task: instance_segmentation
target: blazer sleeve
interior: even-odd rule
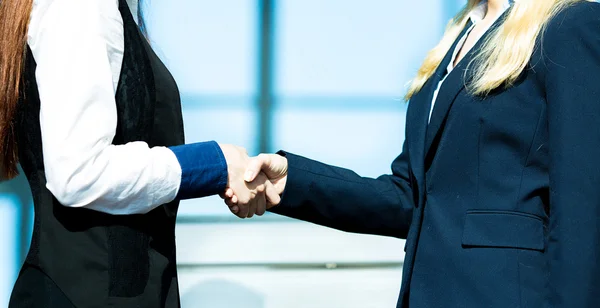
[[[550,21],[542,40],[542,51],[546,68],[545,79],[547,101],[550,165],[549,163],[550,203],[547,253],[549,270],[548,293],[546,297],[546,307],[570,307],[575,308],[598,307],[600,290],[600,3],[582,2],[566,9]]]
[[[402,153],[392,162],[392,175],[383,175],[375,179],[360,176],[353,171],[325,164],[286,152],[279,152],[288,158],[288,177],[281,204],[271,209],[272,212],[344,231],[406,238],[412,215],[414,204],[409,172],[408,150],[405,142]]]

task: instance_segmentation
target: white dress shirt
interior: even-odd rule
[[[447,76],[451,73],[455,66],[454,65],[456,58],[461,50],[468,36],[475,26],[479,22],[486,16],[487,10],[487,1],[483,1],[473,9],[469,14],[469,20],[473,23],[460,39],[456,47],[453,52],[451,60],[449,64],[446,69],[445,75],[438,84],[436,89],[434,92],[429,115],[429,120],[430,120],[439,92]],[[507,0],[503,2],[503,7],[499,15],[494,18],[498,19],[511,5],[513,1]],[[483,35],[490,28],[492,24],[490,24],[487,28],[480,32],[480,35],[476,38],[475,43],[479,41]],[[470,50],[464,50],[464,54]]]
[[[115,95],[122,63],[124,46],[123,23],[118,7],[118,0],[35,0],[31,14],[28,36],[28,42],[37,65],[35,74],[40,96],[40,122],[47,187],[63,205],[71,207],[83,207],[112,214],[130,214],[145,213],[160,205],[175,200],[181,181],[182,169],[173,151],[165,147],[150,147],[144,142],[134,142],[123,145],[112,145],[117,123],[117,115]]]

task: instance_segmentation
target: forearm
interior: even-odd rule
[[[411,221],[413,205],[411,188],[405,180],[393,175],[382,176],[377,179],[362,177],[350,170],[328,165],[285,152],[288,162],[288,172],[286,185],[281,204],[271,209],[272,212],[344,231],[391,236],[405,238]]]
[[[218,145],[214,142],[197,143],[168,148],[161,147],[149,148],[144,142],[136,142],[118,146],[109,145],[96,153],[65,151],[59,156],[49,155],[45,157],[47,187],[65,207],[80,207],[117,215],[145,213],[161,205],[176,199],[196,198],[216,194],[224,191],[227,181],[227,166]]]

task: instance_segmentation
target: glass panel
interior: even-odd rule
[[[18,211],[19,199],[15,196],[11,194],[0,194],[0,243],[3,243],[0,246],[0,307],[7,307],[11,291],[18,272],[18,260],[19,250],[18,241],[19,239],[17,229],[19,225]]]
[[[351,169],[363,176],[374,177],[391,172],[390,166],[392,161],[401,151],[404,138],[404,123],[406,104],[396,100],[337,98],[325,98],[321,99],[306,99],[302,102],[296,102],[292,99],[284,99],[276,112],[274,142],[278,147],[299,155],[303,155],[335,165]],[[314,107],[319,104],[323,107]]]
[[[181,90],[186,138],[186,143],[215,140],[221,143],[230,143],[246,147],[250,153],[256,153],[257,131],[255,102],[256,74],[257,13],[255,1],[237,0],[210,1],[206,0],[180,0],[178,1],[153,1],[148,8],[147,21],[151,39],[155,49],[168,66],[175,77]],[[179,216],[232,215],[219,197],[183,201]]]
[[[153,47],[169,67],[175,77],[182,92],[188,94],[203,94],[250,95],[254,93],[255,82],[256,36],[256,6],[254,1],[240,0],[172,0],[170,1],[150,1],[146,11],[146,19]]]
[[[444,0],[406,1],[387,0],[367,1],[328,1],[310,0],[304,1],[282,0],[277,2],[276,79],[276,108],[274,114],[274,140],[275,150],[281,148],[337,165],[350,168],[365,176],[377,176],[384,173],[389,173],[392,160],[400,153],[404,136],[404,124],[406,105],[402,99],[407,82],[412,78],[428,50],[438,42],[450,14],[449,7],[456,8],[457,2]]]
[[[338,95],[348,95],[371,96],[388,95],[393,97],[402,96],[403,87],[417,69],[428,49],[434,46],[440,36],[445,25],[444,5],[447,0],[402,1],[391,0],[359,1],[331,0],[327,1],[313,0],[277,0],[276,55],[277,70],[276,75],[277,94],[286,96],[311,95],[327,96]]]

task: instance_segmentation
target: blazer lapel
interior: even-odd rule
[[[433,96],[433,94],[438,84],[445,74],[446,69],[452,58],[452,53],[460,39],[472,24],[469,21],[462,32],[458,37],[450,50],[446,55],[434,73],[424,85],[421,90],[410,99],[409,106],[407,113],[407,121],[408,125],[407,130],[407,135],[411,169],[417,181],[417,185],[421,195],[424,191],[424,173],[425,149],[426,135]]]
[[[406,121],[407,125],[407,138],[409,153],[410,166],[417,183],[418,192],[420,197],[424,191],[424,154],[425,136],[427,125],[427,118],[430,108],[431,95],[433,92],[433,83],[431,79],[438,79],[433,77],[423,86],[423,88],[411,98],[407,112],[407,117]]]
[[[468,64],[472,61],[475,54],[492,31],[499,26],[507,15],[508,10],[499,17],[464,57],[447,77],[439,91],[427,129],[424,154],[428,154],[436,137],[440,134],[443,127],[449,111],[459,93],[464,89],[466,84],[474,77],[467,70]],[[457,40],[446,56],[446,66],[448,65],[458,41]],[[464,35],[464,31],[459,38]]]

